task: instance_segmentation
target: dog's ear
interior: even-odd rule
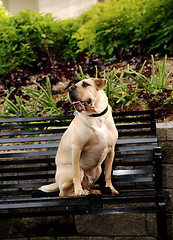
[[[93,80],[95,84],[97,90],[101,90],[105,88],[107,83],[107,80],[105,79],[100,79],[94,78]]]

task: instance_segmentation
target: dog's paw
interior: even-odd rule
[[[119,193],[115,188],[111,188],[112,195],[113,194],[119,194]]]
[[[97,195],[101,195],[102,193],[100,190],[96,189],[90,189],[88,190],[90,194]]]
[[[76,196],[85,196],[89,194],[89,191],[85,189],[78,189],[80,190],[76,190],[75,193]]]
[[[119,194],[119,192],[115,189],[111,183],[110,184],[106,184],[106,188],[109,188],[110,189],[112,194],[115,195],[115,194]]]

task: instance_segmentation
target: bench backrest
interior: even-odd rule
[[[72,120],[73,116],[56,116],[54,117],[20,118],[16,119],[0,119],[0,137],[0,197],[4,198],[9,197],[30,196],[32,191],[42,185],[50,182],[54,182],[55,170],[55,157],[58,145],[62,135]],[[145,111],[141,112],[117,113],[113,115],[119,134],[119,137],[116,148],[115,160],[113,167],[113,182],[118,190],[122,191],[129,191],[148,190],[155,191],[156,186],[155,167],[153,164],[153,148],[157,145],[156,130],[154,112],[152,111]]]

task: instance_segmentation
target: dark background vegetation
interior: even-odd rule
[[[102,3],[97,4],[77,18],[60,21],[53,18],[51,14],[41,14],[37,12],[26,9],[19,11],[16,16],[12,16],[5,11],[3,7],[0,8],[0,79],[1,83],[0,95],[7,96],[13,88],[16,88],[10,96],[14,103],[16,103],[15,93],[23,99],[28,98],[23,91],[22,86],[27,85],[33,75],[41,73],[36,82],[45,87],[46,79],[45,75],[49,76],[51,86],[61,81],[70,80],[69,85],[75,83],[78,79],[75,72],[79,72],[79,66],[81,66],[84,74],[88,73],[92,78],[96,75],[96,66],[100,78],[104,69],[111,68],[119,63],[126,65],[133,62],[136,71],[140,70],[145,60],[150,61],[142,71],[149,79],[151,76],[151,54],[161,57],[167,54],[170,58],[173,53],[173,0],[114,0],[109,0]],[[157,109],[163,106],[169,113],[172,108],[172,90],[164,90],[154,92],[154,97],[142,89],[140,93],[136,97],[144,98],[146,102],[145,107],[148,100],[155,99],[153,103],[148,105],[150,108]],[[129,80],[129,89],[133,88],[133,82]],[[171,99],[168,104],[164,104],[166,99]],[[123,110],[127,109],[127,103],[123,105]],[[61,104],[68,105],[65,99]],[[2,105],[5,100],[0,101]]]

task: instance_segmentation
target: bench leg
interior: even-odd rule
[[[161,209],[161,211],[159,212],[157,212],[157,228],[158,240],[168,240],[167,227],[167,218],[166,209],[165,205],[164,205],[160,207]]]

